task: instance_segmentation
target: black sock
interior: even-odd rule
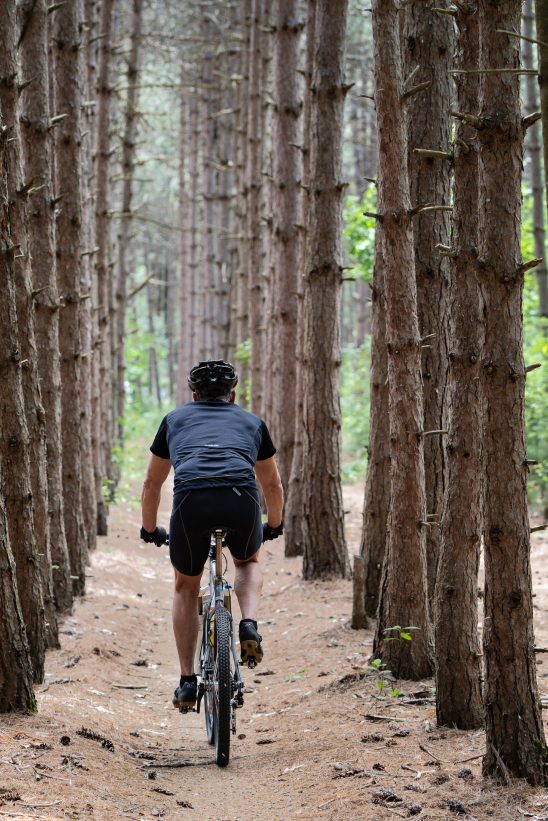
[[[194,673],[193,675],[186,675],[188,676],[181,675],[180,678],[180,687],[182,688],[185,683],[192,683],[197,684],[197,677]]]
[[[250,619],[242,619],[240,622],[240,626],[241,626],[247,623],[252,624],[256,631],[258,627],[258,625],[257,621]]]

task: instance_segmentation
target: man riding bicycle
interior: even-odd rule
[[[172,615],[173,627],[181,671],[180,682],[174,693],[173,703],[176,708],[195,706],[197,695],[197,680],[194,669],[194,657],[199,626],[198,599],[201,576],[209,553],[211,528],[221,526],[227,529],[226,544],[232,555],[235,567],[234,588],[242,615],[239,632],[242,662],[254,657],[258,664],[263,658],[262,638],[257,629],[257,617],[262,585],[262,574],[259,563],[259,549],[263,541],[278,537],[282,532],[283,490],[274,457],[276,451],[264,421],[235,404],[235,388],[239,378],[233,366],[221,360],[207,360],[193,368],[188,379],[194,402],[183,405],[169,413],[163,420],[150,449],[152,453],[143,486],[141,538],[146,542],[162,543],[161,530],[156,525],[162,487],[173,465],[175,476],[169,543],[170,559],[176,575]],[[255,475],[263,491],[268,513],[267,522],[263,524]]]

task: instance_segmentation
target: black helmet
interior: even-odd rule
[[[188,384],[191,391],[200,394],[207,394],[213,397],[225,394],[234,389],[238,381],[238,374],[232,365],[221,360],[209,360],[202,361],[192,369],[188,378]]]

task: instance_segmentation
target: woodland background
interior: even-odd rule
[[[190,366],[207,357],[234,361],[240,373],[237,401],[267,420],[286,492],[285,547],[287,555],[303,555],[303,579],[354,576],[354,628],[377,616],[374,653],[401,678],[420,679],[436,673],[438,722],[466,729],[487,725],[486,773],[508,770],[542,784],[547,757],[534,669],[528,506],[548,514],[548,373],[548,278],[545,257],[545,211],[539,104],[548,83],[538,62],[533,12],[547,51],[542,2],[456,3],[439,9],[422,0],[374,0],[371,8],[354,0],[241,0],[237,2],[147,0],[5,0],[0,9],[1,241],[0,299],[6,319],[1,326],[0,604],[5,641],[0,646],[0,710],[33,708],[33,682],[42,682],[46,647],[57,647],[57,621],[84,591],[88,554],[108,528],[108,506],[115,501],[135,503],[127,480],[143,476],[148,446],[163,415],[190,397],[186,381]],[[351,570],[345,539],[341,484],[366,478],[362,544]],[[485,621],[493,619],[480,653],[477,619],[477,577],[481,546],[486,554]],[[387,644],[385,635],[399,623],[397,639]]]

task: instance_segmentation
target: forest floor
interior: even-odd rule
[[[430,681],[398,683],[406,697],[377,700],[375,685],[362,671],[372,644],[373,632],[351,630],[351,581],[302,582],[299,559],[284,559],[282,539],[263,546],[264,595],[259,616],[266,658],[254,673],[244,668],[245,707],[238,711],[238,735],[233,739],[231,764],[225,769],[215,767],[205,733],[203,714],[182,715],[171,707],[172,692],[179,678],[170,621],[172,577],[167,551],[139,542],[139,515],[125,504],[111,509],[109,537],[101,538],[90,563],[87,593],[61,627],[61,650],[48,652],[46,684],[37,688],[38,715],[0,717],[0,816],[17,819],[195,819],[199,821],[284,821],[313,818],[378,821],[400,817],[501,819],[548,818],[548,789],[532,789],[516,780],[506,787],[480,776],[485,734],[437,728]],[[548,536],[533,535],[537,645],[548,641]],[[350,553],[358,552],[363,486],[345,487],[346,519]],[[167,524],[171,497],[164,491],[160,520]],[[187,761],[199,766],[163,769],[162,762]],[[107,739],[107,745],[79,734],[83,727]],[[539,657],[540,691],[548,690],[542,669],[543,656]],[[406,703],[409,697],[429,699],[421,703]]]

